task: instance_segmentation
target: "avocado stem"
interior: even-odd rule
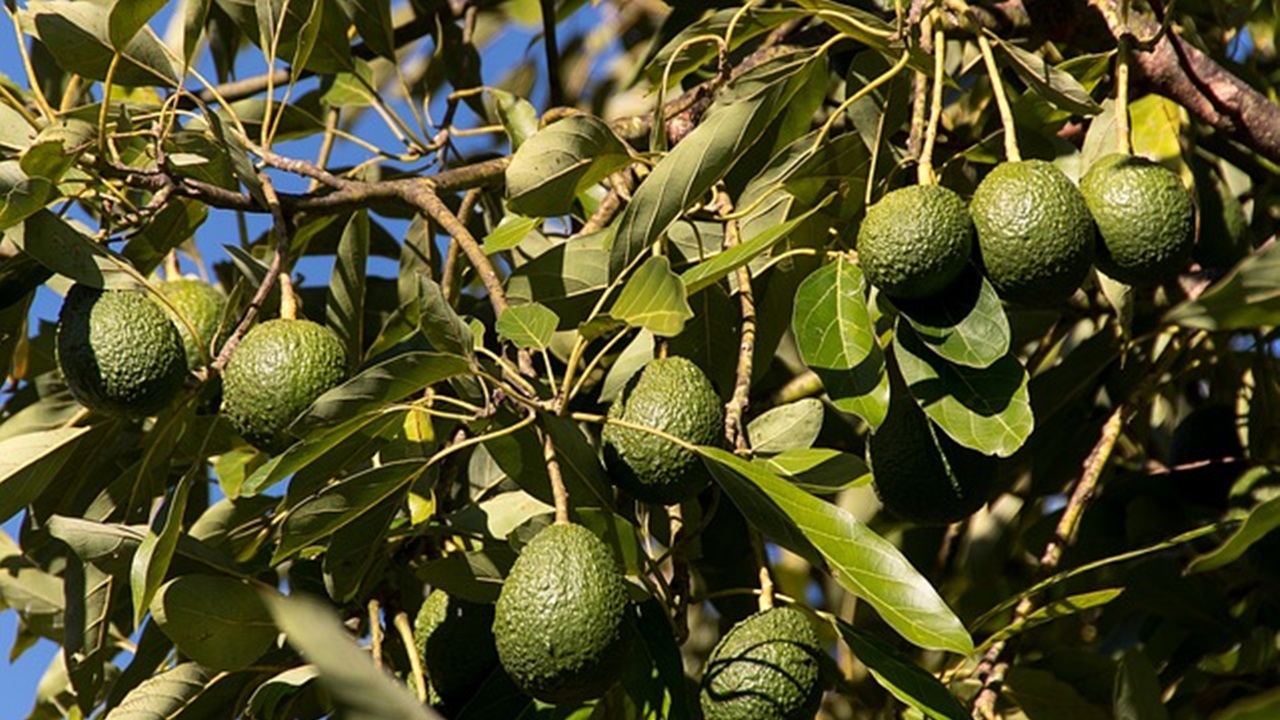
[[[985,36],[985,31],[979,30],[977,34],[977,40],[992,86],[993,93],[1005,135],[1004,139],[1006,159],[1010,162],[1017,162],[1022,161],[1016,135],[1016,128],[1013,116],[989,39]]]

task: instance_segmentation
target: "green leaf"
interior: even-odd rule
[[[1112,712],[1115,720],[1169,720],[1169,714],[1164,705],[1160,680],[1152,663],[1143,651],[1135,648],[1128,648],[1121,657],[1117,667]]]
[[[1022,709],[1026,717],[1041,720],[1107,720],[1109,716],[1104,710],[1085,699],[1075,688],[1046,671],[1019,666],[1009,667],[1005,682],[1005,690],[1011,701]]]
[[[423,705],[401,684],[397,683],[374,665],[371,659],[345,629],[331,608],[318,600],[302,596],[285,597],[273,591],[264,591],[264,600],[271,614],[291,645],[316,668],[321,682],[329,692],[343,717],[349,720],[442,720],[441,716]]]
[[[58,642],[62,641],[62,619],[65,605],[63,579],[41,569],[36,563],[26,557],[17,543],[6,533],[0,530],[0,583],[0,607],[14,609],[21,614],[23,624],[45,637]]]
[[[199,41],[208,20],[212,0],[187,0],[185,7],[182,56],[185,63],[189,65],[200,46]]]
[[[1254,544],[1280,526],[1280,495],[1258,504],[1248,512],[1243,522],[1227,540],[1213,550],[1198,556],[1190,562],[1187,569],[1189,573],[1205,572],[1223,567],[1237,560]]]
[[[1275,718],[1280,709],[1280,689],[1270,689],[1236,701],[1224,708],[1213,716],[1214,720],[1268,720]]]
[[[26,219],[24,233],[6,233],[8,237],[52,271],[78,282],[92,286],[113,289],[137,289],[140,278],[127,259],[96,243],[79,227],[47,210],[40,210]],[[28,237],[37,242],[27,242]]]
[[[1214,331],[1255,329],[1280,325],[1280,288],[1274,280],[1280,273],[1280,244],[1272,243],[1244,259],[1225,276],[1198,297],[1175,306],[1165,317],[1166,322],[1190,328]]]
[[[396,42],[394,36],[395,25],[393,19],[390,0],[337,0],[345,15],[354,25],[367,46],[378,56],[396,62]]]
[[[32,178],[42,178],[56,184],[74,165],[83,152],[97,143],[97,127],[91,123],[71,118],[67,118],[42,128],[34,142],[23,151],[20,160],[21,169]]]
[[[20,14],[23,29],[39,38],[63,70],[104,82],[117,51],[111,40],[110,29],[110,15],[114,8],[102,3],[77,3],[30,0],[27,11]],[[129,87],[161,85],[175,88],[179,79],[177,70],[160,40],[148,28],[136,33],[119,54],[120,59],[113,76],[113,84]],[[140,4],[122,1],[119,5]]]
[[[363,328],[367,270],[370,236],[370,226],[367,210],[359,210],[350,217],[340,239],[330,282],[326,308],[326,325],[343,341],[348,361],[348,370],[354,370],[360,363],[363,353]]]
[[[223,673],[219,673],[196,662],[185,662],[174,667],[160,672],[148,678],[128,693],[120,703],[108,713],[105,720],[176,720],[183,717],[183,712],[192,706]]]
[[[448,302],[439,284],[422,274],[418,274],[417,289],[420,315],[419,328],[437,350],[469,358],[473,356],[475,343],[471,330]]]
[[[488,96],[493,101],[493,112],[505,129],[513,151],[517,150],[539,130],[538,112],[528,100],[497,88],[488,88]]]
[[[883,354],[878,343],[865,296],[865,281],[860,270],[842,257],[809,275],[797,289],[791,324],[803,362],[818,375],[832,400],[839,409],[856,414],[875,428],[883,421],[888,407],[888,383]]]
[[[151,604],[152,614],[160,628],[170,637],[181,652],[207,667],[219,670],[238,670],[249,666],[271,647],[276,638],[277,632],[258,592],[246,582],[221,576],[189,574],[175,578],[162,586]]]
[[[19,435],[0,441],[0,522],[6,522],[40,496],[57,475],[69,458],[78,440],[91,428],[83,427],[63,428]]]
[[[822,501],[758,466],[721,449],[703,446],[697,449],[723,489],[751,523],[771,534],[776,541],[820,566],[823,559],[839,584],[870,604],[889,625],[910,642],[924,648],[943,650],[966,655],[974,650],[972,640],[957,617],[933,587],[894,546],[838,506]]]
[[[114,613],[117,597],[115,576],[100,569],[97,565],[73,558],[68,561],[64,574],[65,610],[65,630],[63,648],[69,677],[81,710],[87,715],[93,706],[104,682],[107,653],[111,648],[111,618]]]
[[[952,363],[977,368],[989,367],[1009,353],[1011,339],[1010,327],[1000,300],[991,284],[972,267],[967,267],[959,280],[946,292],[944,300],[940,297],[910,301],[901,299],[893,301],[921,341],[937,356]]]
[[[641,641],[638,648],[644,655],[630,658],[622,679],[622,684],[629,698],[635,703],[639,717],[660,720],[688,720],[693,717],[688,683],[685,677],[680,649],[673,636],[668,618],[661,603],[651,598],[637,605],[636,628]]]
[[[134,627],[140,627],[151,601],[167,573],[178,542],[192,482],[193,474],[186,474],[180,480],[164,511],[164,521],[157,534],[154,529],[150,530],[134,554],[130,573],[131,593],[134,611]]]
[[[552,247],[515,270],[507,282],[509,300],[513,302],[525,300],[540,302],[555,311],[563,321],[573,324],[586,320],[598,295],[608,284],[608,250],[604,247],[613,230],[606,230],[586,236],[573,238]]]
[[[299,694],[319,676],[318,670],[310,664],[287,669],[264,681],[255,689],[248,701],[248,716],[256,718],[279,718],[289,710],[288,701]]]
[[[455,355],[430,352],[410,352],[394,357],[368,368],[344,383],[324,393],[289,428],[294,434],[302,435],[322,426],[332,425],[345,419],[368,413],[388,402],[394,402],[434,384],[467,373],[471,365],[465,358]]]
[[[686,287],[687,294],[691,296],[710,285],[715,284],[739,268],[744,266],[786,238],[800,225],[829,203],[833,196],[829,196],[801,215],[769,228],[746,241],[717,254],[706,261],[697,264],[682,273],[681,278]]]
[[[1022,447],[1034,428],[1034,418],[1029,401],[1026,372],[1014,357],[1007,355],[989,367],[980,369],[951,364],[932,353],[909,325],[899,322],[895,336],[894,355],[914,398],[932,420],[955,441],[963,446],[985,454],[1008,457]]]
[[[118,0],[111,6],[108,21],[110,42],[116,50],[124,50],[138,33],[159,10],[165,6],[167,0]]]
[[[900,701],[934,720],[968,720],[970,715],[963,705],[956,699],[938,679],[904,656],[889,644],[870,634],[857,629],[846,621],[836,617],[836,627],[852,652],[868,669],[877,683]]]
[[[1064,70],[1050,64],[1041,56],[1004,41],[993,33],[987,33],[995,45],[1005,52],[1014,70],[1027,85],[1051,103],[1074,114],[1090,116],[1102,113],[1102,108],[1074,76]]]
[[[11,228],[31,216],[41,211],[48,202],[54,197],[55,189],[52,182],[45,178],[29,176],[22,168],[18,160],[0,161],[0,221],[0,229]]]
[[[416,459],[379,466],[357,473],[325,487],[289,508],[283,524],[280,544],[273,556],[273,565],[283,561],[304,548],[344,527],[374,509],[378,504],[401,491],[425,470],[424,464]]]
[[[485,255],[492,255],[515,248],[536,228],[543,222],[542,218],[508,214],[499,223],[482,241],[482,247]]]
[[[645,75],[654,86],[660,84],[665,73],[670,87],[711,60],[718,56],[719,45],[708,40],[687,44],[690,39],[712,35],[725,39],[731,21],[735,23],[729,47],[730,51],[788,21],[809,16],[806,11],[794,8],[770,8],[752,7],[743,12],[738,8],[722,9],[684,27],[659,50],[645,67]]]
[[[986,649],[995,643],[1055,620],[1108,604],[1124,592],[1124,587],[1104,589],[1070,596],[1054,600],[1048,604],[1038,608],[1024,618],[1001,629],[985,640],[978,650]]]
[[[798,487],[813,494],[834,494],[845,489],[865,485],[871,482],[872,476],[864,460],[854,455],[827,448],[809,448],[805,449],[788,450],[768,458],[758,458],[752,461],[769,471],[792,481]]]
[[[559,322],[558,316],[548,308],[538,303],[530,303],[522,305],[510,306],[500,315],[495,325],[495,329],[500,338],[511,343],[520,348],[530,348],[542,351],[549,347]]]
[[[825,54],[799,51],[785,53],[754,68],[730,83],[705,115],[701,124],[659,162],[636,190],[620,219],[617,234],[610,251],[610,277],[617,277],[643,252],[687,209],[702,198],[763,135],[775,117],[785,109],[790,99],[806,84],[812,73],[825,69]]]
[[[824,410],[821,400],[814,398],[805,398],[795,402],[775,407],[756,417],[747,425],[747,434],[750,439],[750,446],[753,452],[772,454],[786,451],[807,449],[815,442],[822,427]]]
[[[541,129],[519,147],[506,170],[507,198],[510,209],[522,215],[542,217],[566,214],[571,211],[577,194],[594,185],[631,162],[631,152],[603,120],[591,115],[582,114],[568,117]]]
[[[630,326],[644,328],[658,336],[672,337],[681,333],[687,320],[693,317],[693,312],[687,300],[686,289],[679,277],[671,269],[668,259],[663,256],[653,256],[644,262],[626,283],[610,311],[610,315],[625,322]]]
[[[283,453],[274,457],[256,469],[244,482],[236,494],[228,493],[232,497],[244,497],[256,495],[305,468],[345,441],[357,435],[372,436],[380,434],[391,424],[400,422],[404,412],[378,412],[358,416],[348,421],[316,433],[311,433],[300,442],[292,445]]]

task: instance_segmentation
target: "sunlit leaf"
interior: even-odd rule
[[[599,182],[631,161],[630,151],[603,120],[590,115],[583,114],[568,117],[543,128],[523,143],[515,153],[506,171],[506,180],[508,204],[513,211],[528,216],[546,217],[569,212],[578,193]]]
[[[647,329],[655,335],[671,337],[681,333],[687,320],[694,315],[687,299],[686,289],[679,277],[672,272],[668,258],[655,255],[644,262],[629,279],[610,310],[610,315],[632,326]]]
[[[517,347],[544,350],[549,346],[559,321],[559,317],[552,311],[539,303],[531,303],[508,307],[499,317],[494,327],[500,338],[512,343]]]

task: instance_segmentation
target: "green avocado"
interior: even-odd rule
[[[1167,168],[1144,158],[1114,152],[1096,161],[1081,180],[1081,191],[1096,223],[1101,241],[1097,263],[1100,270],[1112,278],[1131,285],[1152,285],[1173,278],[1190,261],[1195,239],[1194,211],[1191,197],[1176,174]]]
[[[964,268],[972,251],[974,227],[964,200],[952,190],[936,185],[918,185],[895,189],[867,210],[858,232],[857,245],[859,265],[871,283],[891,297],[914,299],[938,294],[955,280]]]
[[[180,336],[165,311],[144,292],[121,290],[102,290],[78,284],[70,289],[60,311],[56,345],[58,362],[71,393],[85,407],[106,413],[134,417],[145,417],[157,413],[179,394],[188,372]]]
[[[886,509],[902,519],[921,525],[945,525],[969,517],[986,503],[993,487],[996,469],[994,459],[959,445],[944,433],[936,429],[928,417],[912,398],[905,384],[893,367],[890,374],[890,403],[885,419],[868,441],[868,461],[872,471],[874,489]]]
[[[1029,305],[1049,305],[1065,299],[1075,292],[1087,275],[1095,255],[1096,229],[1082,194],[1056,166],[1043,160],[1027,160],[1000,164],[981,181],[972,198],[970,211],[976,230],[980,265],[998,292],[1008,300]]]
[[[735,625],[714,648],[707,662],[701,685],[700,702],[706,720],[811,720],[820,706],[823,691],[822,660],[824,653],[818,637],[806,615],[800,610],[788,607],[770,609],[755,614]]]
[[[157,288],[187,323],[175,317],[173,321],[181,337],[188,366],[194,368],[204,365],[206,354],[211,354],[211,348],[226,306],[226,299],[217,288],[200,280],[190,279],[181,279],[161,283]]]
[[[346,353],[341,341],[325,327],[307,320],[276,319],[264,322],[252,328],[236,348],[224,371],[223,410],[237,431],[254,446],[271,453],[282,451],[291,441],[285,431],[289,424],[319,396],[346,378]]]
[[[656,429],[698,445],[719,445],[723,440],[723,406],[709,379],[693,362],[683,357],[673,356],[650,361],[609,409],[609,417]],[[603,429],[604,455],[613,481],[642,502],[670,504],[688,500],[709,483],[710,476],[698,456],[672,442],[645,431],[611,424]]]
[[[494,606],[470,602],[451,596],[438,588],[429,594],[422,604],[416,617],[413,632],[416,647],[428,680],[433,702],[448,707],[459,707],[471,698],[498,664],[492,629]]]
[[[501,666],[524,692],[549,704],[572,703],[600,697],[620,678],[630,643],[625,583],[607,546],[589,530],[578,525],[556,524],[544,528],[524,547],[504,583],[495,608],[493,632]]]

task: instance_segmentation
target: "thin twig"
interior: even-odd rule
[[[740,451],[748,448],[743,420],[749,401],[749,394],[753,371],[753,358],[755,349],[756,313],[750,270],[745,266],[737,270],[738,291],[741,317],[740,340],[733,392],[725,407],[725,434],[730,447]],[[740,243],[738,221],[730,219],[725,224],[724,246],[727,250]],[[720,212],[724,215],[732,215],[733,203],[726,192],[720,190],[719,197]]]
[[[402,610],[395,614],[393,622],[408,655],[415,693],[419,701],[425,703],[428,699],[427,685],[424,670],[420,656],[418,655],[412,627],[407,614]]]
[[[445,261],[441,274],[441,291],[447,302],[453,303],[458,289],[457,278],[457,264],[460,254],[460,247],[456,239],[451,238],[446,255]],[[468,218],[473,211],[481,195],[481,189],[474,188],[465,194],[460,204],[458,217],[465,224]]]
[[[368,618],[370,629],[370,647],[374,664],[377,668],[382,669],[382,649],[383,629],[381,623],[381,610],[379,601],[375,598],[369,600],[367,607]]]
[[[557,21],[555,6],[555,0],[540,0],[541,11],[544,33],[544,42],[547,65],[547,74],[549,86],[550,103],[552,107],[564,105],[565,101],[556,31]]]

